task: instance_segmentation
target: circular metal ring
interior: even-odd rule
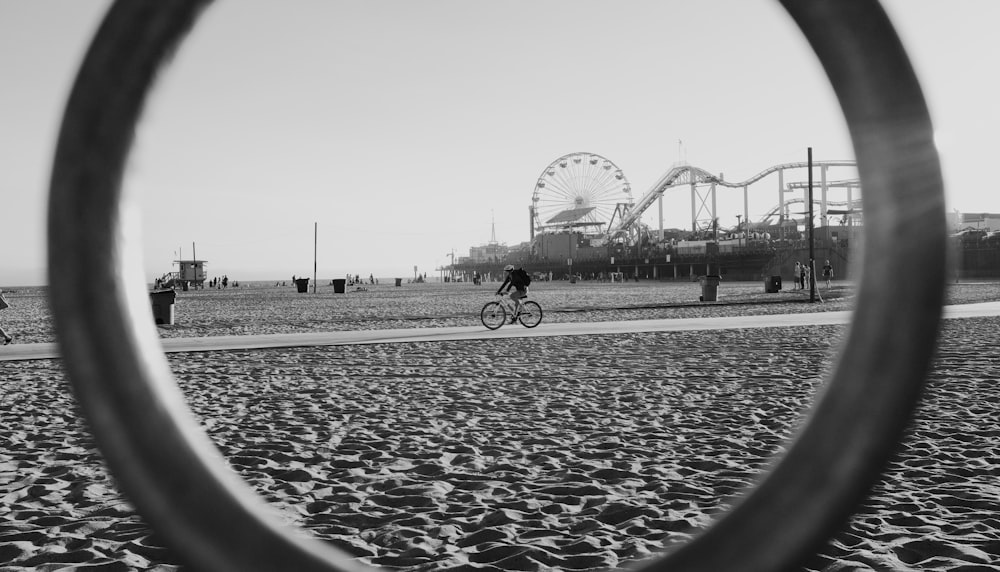
[[[138,255],[125,230],[128,222],[120,203],[122,173],[137,121],[156,72],[192,25],[206,1],[140,2],[119,0],[111,7],[82,64],[65,111],[53,167],[48,220],[51,303],[66,369],[95,437],[121,487],[142,513],[190,565],[206,570],[362,570],[366,568],[334,548],[281,527],[264,501],[227,468],[186,407],[161,350],[149,313]],[[857,307],[838,364],[799,435],[781,460],[735,509],[681,549],[645,566],[644,570],[768,571],[792,569],[842,524],[882,469],[916,405],[936,339],[945,279],[945,234],[943,185],[927,107],[903,48],[878,1],[783,0],[783,4],[813,46],[834,87],[849,126],[865,191],[866,235]],[[885,277],[907,274],[915,258],[921,260],[921,280],[895,281],[891,291],[883,287]]]

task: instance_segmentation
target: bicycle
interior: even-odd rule
[[[497,295],[497,299],[484,305],[481,311],[481,320],[484,326],[491,330],[495,330],[501,327],[507,320],[508,315],[514,316],[510,323],[518,321],[527,328],[534,328],[542,321],[542,310],[539,304],[533,301],[522,299],[520,313],[514,315],[514,303],[504,295]]]

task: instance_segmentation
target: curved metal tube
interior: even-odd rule
[[[649,566],[645,570],[696,571],[740,570],[748,572],[798,569],[797,564],[821,546],[853,512],[894,451],[920,395],[935,343],[943,299],[946,251],[943,184],[929,116],[918,82],[887,16],[875,1],[836,2],[801,0],[782,1],[812,45],[831,80],[848,123],[858,160],[866,219],[862,277],[850,332],[831,378],[811,412],[807,422],[782,459],[735,509],[666,560]],[[920,280],[901,281],[886,289],[884,277],[905,275],[907,265],[918,258],[930,272]]]
[[[165,360],[151,320],[138,255],[125,229],[130,222],[119,204],[122,173],[140,111],[157,69],[185,34],[206,2],[191,0],[163,2],[129,0],[112,5],[82,65],[66,109],[54,162],[49,203],[49,281],[59,344],[71,380],[98,443],[125,493],[182,557],[199,570],[214,571],[366,569],[351,558],[323,543],[277,526],[269,507],[231,471],[190,414]]]
[[[124,491],[144,515],[191,566],[204,570],[364,570],[355,560],[321,542],[280,526],[265,503],[229,469],[188,411],[160,349],[134,247],[126,231],[129,221],[120,203],[122,173],[141,108],[158,69],[187,32],[206,2],[198,0],[127,0],[114,3],[83,62],[65,112],[52,173],[49,210],[49,261],[52,307],[65,366],[96,439]],[[785,6],[813,45],[834,86],[850,126],[865,192],[866,250],[854,322],[831,381],[790,451],[738,507],[681,550],[646,566],[646,570],[768,571],[792,569],[842,523],[885,465],[916,403],[935,342],[943,295],[945,248],[943,187],[926,106],[904,52],[877,1],[786,0]],[[924,279],[896,282],[892,293],[882,287],[884,275],[902,275],[919,256]]]

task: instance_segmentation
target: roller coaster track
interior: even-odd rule
[[[795,204],[803,204],[807,201],[801,198],[794,198],[786,201],[782,204],[776,205],[769,211],[758,219],[758,224],[763,225],[770,225],[774,217],[782,212],[784,206]],[[827,206],[843,207],[847,210],[858,208],[859,211],[860,199],[849,201],[828,201]],[[820,201],[813,200],[814,204]]]
[[[795,162],[776,165],[763,170],[750,178],[739,182],[729,182],[700,168],[688,165],[679,165],[671,168],[653,184],[647,192],[619,219],[618,223],[609,228],[608,234],[609,238],[614,238],[627,232],[629,228],[640,219],[643,214],[667,189],[684,184],[712,184],[732,188],[743,188],[755,183],[774,173],[788,169],[809,168],[809,162]],[[856,166],[856,162],[852,160],[832,160],[830,161],[813,161],[813,167],[831,166],[836,167],[851,167]]]

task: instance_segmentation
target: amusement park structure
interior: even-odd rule
[[[815,209],[813,246],[820,249],[817,260],[831,259],[843,278],[847,272],[851,242],[859,236],[863,220],[861,190],[854,160],[815,161],[810,164],[818,177],[810,190],[807,162],[776,164],[743,181],[729,181],[704,169],[686,164],[673,164],[637,201],[633,198],[631,185],[624,173],[613,161],[596,153],[578,152],[561,156],[544,168],[536,180],[530,207],[530,241],[522,249],[512,249],[502,262],[515,263],[535,272],[555,277],[618,274],[637,278],[684,279],[706,274],[728,275],[730,279],[756,279],[773,274],[789,273],[795,261],[808,259],[807,214]],[[736,227],[721,227],[717,198],[722,189],[742,190],[742,212],[736,215]],[[664,229],[664,202],[690,197],[690,227]],[[762,189],[775,195],[777,204],[771,209],[750,208],[751,188],[759,205]],[[453,263],[456,271],[488,274],[494,270],[486,264]],[[649,210],[656,204],[659,212]]]
[[[744,181],[738,182],[729,182],[700,168],[688,165],[674,166],[663,175],[636,204],[628,209],[624,216],[608,228],[608,236],[613,239],[626,234],[640,219],[645,212],[654,202],[658,202],[662,213],[663,197],[665,192],[673,188],[685,185],[690,186],[691,206],[691,231],[696,232],[715,225],[718,219],[717,206],[717,187],[740,188],[743,194],[743,209],[742,220],[750,222],[749,199],[749,187],[773,174],[777,175],[777,207],[760,221],[764,223],[777,214],[780,221],[791,220],[789,205],[809,200],[786,199],[786,195],[802,189],[808,192],[807,183],[797,182],[785,183],[785,172],[799,169],[807,169],[810,164],[802,162],[775,165]],[[854,214],[860,215],[860,197],[853,197],[853,192],[861,189],[857,178],[844,181],[827,182],[828,170],[832,167],[856,167],[855,161],[819,161],[812,163],[813,168],[820,168],[820,198],[813,203],[820,205],[820,220],[826,220],[830,214],[828,195],[829,189],[839,187],[848,189],[848,201],[836,203],[845,207]],[[659,235],[663,240],[662,214]]]
[[[601,234],[608,222],[622,205],[630,205],[632,201],[631,186],[621,169],[607,158],[593,153],[578,152],[562,156],[545,168],[539,176],[534,189],[530,210],[531,218],[531,239],[535,238],[535,233],[562,232],[569,230],[580,230],[588,234]]]

